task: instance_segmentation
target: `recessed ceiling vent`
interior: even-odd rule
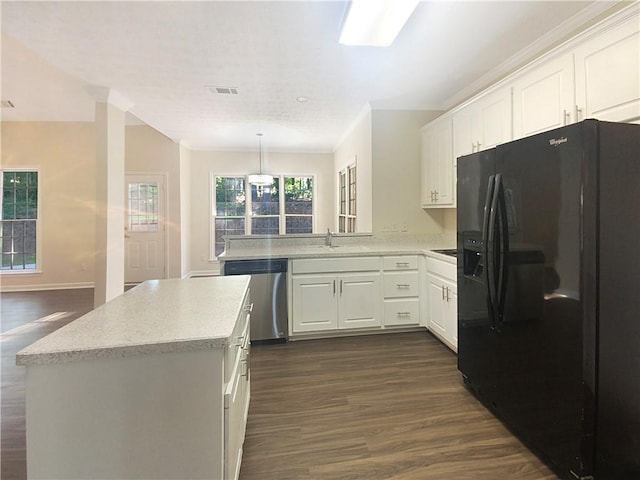
[[[15,108],[14,104],[11,101],[7,100],[0,100],[0,107],[3,108]]]
[[[212,94],[229,95],[236,95],[240,92],[238,92],[238,88],[234,87],[220,86],[208,86],[206,87]]]

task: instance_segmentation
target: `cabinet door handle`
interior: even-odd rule
[[[446,301],[449,302],[450,300],[450,294],[449,296],[450,291],[449,287],[446,287]]]
[[[407,289],[411,287],[411,285],[409,284],[397,284],[397,288],[400,289]]]
[[[445,292],[444,288],[446,287],[442,286],[441,285],[442,293],[442,299],[444,302],[445,298]]]
[[[340,280],[340,295],[342,295],[343,291],[343,280]]]
[[[336,293],[336,281],[334,278],[333,283],[333,294],[335,297]]]
[[[570,114],[565,108],[563,111],[563,121],[564,121],[563,125],[566,125],[570,123]]]
[[[575,108],[575,116],[576,122],[579,122],[581,119],[582,109],[577,106],[579,105],[576,105]]]
[[[409,262],[396,262],[396,266],[399,267],[407,267],[409,266]]]
[[[411,316],[411,313],[409,312],[397,312],[397,316],[400,317],[407,317]]]
[[[246,305],[244,307],[244,311],[248,313],[251,313],[253,309],[254,305],[254,303],[250,303],[252,304]]]

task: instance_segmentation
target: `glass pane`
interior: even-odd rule
[[[244,215],[245,207],[245,188],[244,177],[215,177],[215,183],[216,199],[215,197],[217,215]]]
[[[215,255],[218,256],[224,251],[225,245],[223,236],[230,235],[243,235],[245,232],[245,218],[216,218],[214,223],[215,233]]]
[[[346,212],[346,173],[340,173],[339,176],[339,213],[345,216]]]
[[[348,233],[355,233],[356,231],[356,219],[354,218],[348,218]]]
[[[27,269],[35,269],[36,265],[36,220],[19,220],[17,221],[3,221],[1,229],[0,244],[2,252],[2,269],[22,270]]]
[[[128,190],[129,195],[128,202],[128,229],[132,232],[156,232],[159,230],[158,219],[158,184],[154,182],[147,182],[143,183],[129,183]]]
[[[253,217],[251,225],[252,230],[252,234],[279,234],[279,217]]]
[[[356,168],[355,166],[348,169],[349,193],[349,215],[356,215]]]
[[[2,219],[15,219],[15,200],[14,195],[15,191],[10,187],[9,189],[5,188],[3,191]]]
[[[14,186],[15,178],[15,172],[3,172],[3,189],[9,189],[13,190]]]
[[[287,234],[300,233],[312,233],[312,229],[313,217],[309,216],[286,216],[286,224],[285,226]]]
[[[313,212],[313,177],[285,177],[285,214],[300,214],[311,215]]]
[[[275,177],[272,184],[267,186],[261,186],[251,185],[252,215],[279,215],[279,187],[278,189],[279,178]]]

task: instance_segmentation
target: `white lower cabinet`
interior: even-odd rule
[[[418,326],[420,322],[420,280],[417,256],[389,256],[383,258],[383,282],[384,304],[384,327],[403,326]]]
[[[291,298],[292,334],[348,329],[381,327],[381,278],[379,268],[379,257],[363,257],[361,258],[345,258],[338,262],[324,262],[320,259],[309,259],[293,260],[292,265]],[[341,270],[346,273],[307,273],[314,270],[333,270]],[[364,269],[371,269],[374,265],[377,271],[358,271]]]
[[[242,322],[244,325],[239,334],[235,334],[227,351],[233,358],[225,359],[225,363],[229,363],[233,365],[231,374],[227,381],[224,396],[224,480],[237,480],[239,476],[249,407],[250,391],[250,346],[249,339],[250,333],[249,328],[250,320],[248,314]]]
[[[427,258],[428,303],[429,307],[427,326],[429,330],[453,350],[457,352],[457,291],[456,266],[436,259]]]

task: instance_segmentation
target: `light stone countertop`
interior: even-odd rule
[[[142,354],[198,350],[224,347],[228,345],[249,285],[250,276],[239,276],[157,280],[147,281],[130,290],[18,352],[16,356],[17,365],[38,365],[95,359],[119,358]]]
[[[230,251],[226,252],[219,258],[223,261],[274,258],[286,258],[290,259],[303,258],[318,258],[368,256],[407,255],[426,255],[450,263],[456,264],[456,258],[438,253],[432,250],[451,248],[446,246],[418,244],[414,245],[387,243],[372,243],[368,244],[349,244],[330,247],[323,245],[293,245],[269,247],[245,248],[234,248]]]

